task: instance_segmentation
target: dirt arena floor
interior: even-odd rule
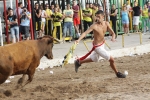
[[[0,100],[150,100],[150,53],[140,56],[124,57],[120,58],[116,58],[116,64],[119,71],[124,72],[126,69],[129,73],[129,75],[124,79],[120,79],[116,77],[116,76],[110,67],[108,62],[106,61],[100,61],[99,63],[95,63],[85,64],[80,67],[79,72],[75,73],[73,65],[67,65],[67,66],[63,68],[57,67],[52,68],[54,69],[48,68],[44,70],[36,70],[36,72],[34,78],[32,82],[21,89],[15,90],[15,87],[20,76],[15,76],[15,78],[11,79],[11,83],[5,83],[1,85],[0,86]],[[50,71],[53,71],[53,74],[50,73]]]

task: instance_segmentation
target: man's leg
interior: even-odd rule
[[[82,65],[80,64],[93,62],[91,58],[86,58],[88,59],[80,60],[76,60],[74,61],[75,67],[75,71],[78,72],[78,68]]]
[[[117,70],[114,62],[114,58],[111,56],[110,55],[110,60],[109,60],[111,68],[113,69],[116,74],[117,74],[118,71]]]

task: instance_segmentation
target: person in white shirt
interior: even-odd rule
[[[43,9],[43,5],[41,5],[41,10],[42,10],[41,14],[42,12],[41,17],[42,18],[41,20],[42,24],[41,22],[41,28],[43,35],[44,33],[45,27],[47,15],[45,10]]]

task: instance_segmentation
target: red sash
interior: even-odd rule
[[[94,45],[93,46],[92,50],[87,53],[87,54],[77,60],[80,60],[78,61],[86,59],[92,52],[93,51],[98,47],[104,44],[105,42],[104,40],[101,44],[97,45],[92,44]]]

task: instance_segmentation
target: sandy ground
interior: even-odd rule
[[[124,57],[120,58],[116,58],[116,64],[119,71],[124,72],[126,69],[129,73],[129,75],[124,79],[120,79],[116,77],[116,76],[110,67],[108,62],[106,61],[101,61],[98,63],[83,64],[80,68],[78,73],[75,73],[74,69],[74,65],[68,65],[63,68],[57,67],[52,68],[54,69],[48,68],[44,70],[36,70],[36,72],[33,81],[29,84],[24,87],[25,88],[15,90],[15,87],[20,76],[15,76],[15,78],[11,79],[11,83],[5,83],[0,85],[0,100],[150,100],[150,53],[140,56]],[[53,71],[53,74],[50,73],[50,71]]]

